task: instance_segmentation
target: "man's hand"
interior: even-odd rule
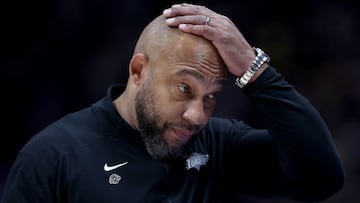
[[[174,27],[179,27],[182,31],[201,36],[211,41],[218,51],[224,62],[228,68],[229,72],[237,76],[241,76],[248,68],[255,58],[255,52],[232,21],[228,17],[219,14],[203,6],[183,3],[184,4],[176,4],[169,8],[164,10],[163,14],[167,19],[167,25]],[[264,65],[254,76],[251,81],[255,80],[258,75],[260,75],[263,70],[267,65]]]

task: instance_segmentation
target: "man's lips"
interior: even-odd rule
[[[195,133],[192,131],[190,131],[186,129],[173,127],[174,128],[172,128],[174,132],[178,138],[179,139],[185,141],[186,141],[190,140],[192,136]]]

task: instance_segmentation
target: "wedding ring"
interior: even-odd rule
[[[205,23],[206,26],[209,26],[210,21],[210,17],[208,16],[206,16]]]

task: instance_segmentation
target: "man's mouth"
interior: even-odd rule
[[[181,140],[182,142],[186,142],[191,139],[192,135],[193,137],[194,132],[186,129],[174,127],[172,129],[174,132],[178,140]]]

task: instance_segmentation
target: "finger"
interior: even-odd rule
[[[200,25],[184,24],[179,24],[179,29],[183,31],[184,32],[193,34],[204,37],[205,38],[211,41],[213,41],[215,36],[216,36],[215,34],[216,30],[213,28],[209,26]]]
[[[168,18],[171,17],[177,16],[192,15],[209,15],[214,12],[211,12],[210,10],[203,6],[198,5],[186,4],[184,6],[181,4],[178,4],[174,5],[170,8],[166,9],[163,11],[163,15]]]
[[[209,20],[207,16],[203,15],[189,15],[185,16],[181,16],[173,17],[166,19],[166,22],[168,26],[176,27],[180,24],[185,24],[202,25],[208,25]]]
[[[199,6],[195,4],[184,3],[180,3],[182,4],[175,4],[171,6],[174,7],[182,7],[180,6],[187,7],[185,6],[189,7],[194,6]]]

